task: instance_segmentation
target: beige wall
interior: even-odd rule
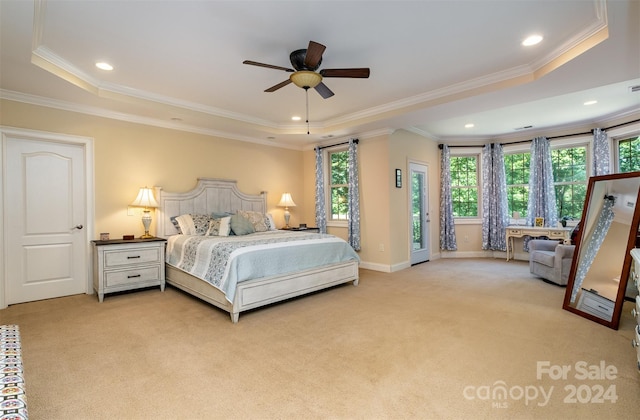
[[[113,239],[126,234],[142,235],[140,210],[136,209],[133,216],[128,215],[127,206],[135,197],[140,186],[161,186],[168,191],[186,191],[193,187],[198,177],[236,179],[241,191],[251,193],[268,192],[268,207],[279,226],[284,224],[283,209],[276,206],[284,191],[291,192],[297,206],[291,209],[291,224],[307,223],[310,227],[315,225],[315,154],[314,150],[298,151],[121,121],[4,100],[1,105],[0,125],[89,137],[94,139],[95,199],[95,238],[102,232],[109,232]],[[439,154],[437,142],[400,129],[392,134],[362,139],[359,145],[361,212],[361,259],[365,267],[385,271],[393,271],[409,266],[409,225],[407,175],[410,160],[428,165],[429,205],[431,221],[430,244],[432,258],[440,257],[438,224],[439,216]],[[457,226],[459,249],[480,250],[479,228],[474,226]],[[395,168],[403,169],[403,188],[395,188]],[[328,232],[347,239],[346,229],[333,227]],[[471,239],[468,244],[462,240],[466,235]],[[151,227],[151,233],[155,233],[155,221]]]
[[[278,225],[284,225],[283,210],[277,204],[283,191],[290,191],[298,206],[292,212],[291,223],[298,224],[300,220],[299,214],[305,214],[307,201],[303,195],[303,169],[302,152],[238,141],[114,120],[9,101],[2,101],[0,125],[90,137],[94,139],[95,199],[95,238],[101,232],[109,232],[112,238],[122,237],[125,233],[140,236],[143,232],[139,209],[134,216],[127,216],[127,206],[136,196],[138,189],[142,186],[161,186],[168,191],[186,191],[193,187],[198,177],[237,179],[239,190],[249,193],[268,192],[268,207]],[[151,227],[151,233],[155,232],[155,221]]]
[[[390,165],[388,177],[388,182],[390,190],[390,216],[392,256],[391,263],[394,267],[401,267],[409,263],[409,199],[408,176],[409,163],[414,162],[428,165],[428,193],[430,225],[430,250],[432,258],[437,258],[440,252],[439,247],[439,183],[440,171],[438,142],[404,130],[399,130],[390,135],[389,154]],[[395,168],[402,169],[403,183],[402,188],[395,188]]]

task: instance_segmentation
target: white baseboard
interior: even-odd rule
[[[506,252],[502,251],[495,251],[488,250],[484,251],[471,251],[467,252],[453,251],[442,251],[430,255],[430,261],[441,259],[470,258],[489,258],[506,259]],[[361,261],[359,266],[362,268],[386,273],[396,272],[411,267],[410,261],[405,261],[397,264],[389,265]],[[514,260],[528,261],[528,253],[516,253]]]

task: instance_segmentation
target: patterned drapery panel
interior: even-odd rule
[[[441,187],[440,202],[440,246],[441,250],[455,251],[457,248],[453,210],[451,187],[450,162],[450,152],[447,145],[443,145],[441,153],[441,176],[440,183]]]
[[[505,227],[508,225],[508,209],[506,179],[503,148],[501,144],[497,143],[490,145],[484,145],[482,152],[482,210],[483,214],[482,227],[482,248],[486,250],[495,250],[506,251]]]
[[[580,261],[576,272],[574,284],[571,293],[571,303],[575,303],[576,298],[586,275],[598,251],[601,246],[612,223],[614,216],[613,208],[614,200],[612,197],[605,197],[603,206],[598,216],[596,223],[590,236],[583,238],[581,242],[586,248]]]
[[[556,203],[550,143],[548,139],[544,137],[538,137],[533,140],[531,145],[530,168],[529,195],[527,213],[527,225],[533,226],[536,217],[543,217],[545,226],[555,227],[558,221]]]
[[[558,222],[551,152],[550,141],[545,137],[537,137],[532,140],[530,160],[530,169],[529,192],[526,222],[528,226],[533,226],[536,217],[540,217],[544,218],[544,226],[551,227],[556,226]],[[524,250],[528,252],[528,244],[531,238],[530,236],[524,236],[523,245]]]
[[[316,192],[315,199],[316,221],[316,225],[318,228],[320,233],[326,233],[326,227],[327,219],[326,221],[325,201],[323,163],[323,153],[320,148],[316,148],[316,171],[315,186]]]
[[[605,175],[610,173],[610,163],[609,142],[608,137],[605,131],[598,128],[593,130],[593,171],[592,176]]]
[[[348,241],[354,250],[359,251],[360,249],[360,219],[358,173],[358,163],[357,142],[350,138],[349,142],[348,157],[348,202],[349,206],[348,211]]]

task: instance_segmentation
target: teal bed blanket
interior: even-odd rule
[[[229,302],[233,302],[237,283],[247,280],[291,273],[323,266],[330,264],[355,260],[359,261],[358,255],[346,241],[332,235],[278,230],[278,231],[257,232],[249,235],[224,237],[216,236],[175,235],[168,238],[166,257],[167,263],[211,284],[223,292]]]

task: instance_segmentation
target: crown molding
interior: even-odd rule
[[[424,108],[432,105],[460,99],[484,92],[492,91],[533,81],[552,71],[601,42],[608,37],[606,0],[593,0],[597,18],[595,22],[549,54],[535,62],[507,69],[389,103],[315,123],[315,127],[320,131],[331,131],[334,127],[354,124],[361,120],[385,118],[390,114]],[[195,112],[254,125],[287,134],[299,133],[302,128],[252,117],[247,115],[152,93],[126,86],[102,82],[90,76],[43,45],[44,26],[47,0],[35,0],[32,48],[32,62],[45,70],[98,96],[127,102],[142,103],[152,107],[157,105],[173,107],[180,112]]]
[[[233,133],[210,129],[169,121],[113,111],[97,107],[83,106],[74,103],[42,97],[34,95],[0,89],[0,99],[2,99],[71,112],[145,125],[205,135],[269,146],[295,150],[302,150],[301,146],[296,146],[274,142],[247,136],[240,136]]]

